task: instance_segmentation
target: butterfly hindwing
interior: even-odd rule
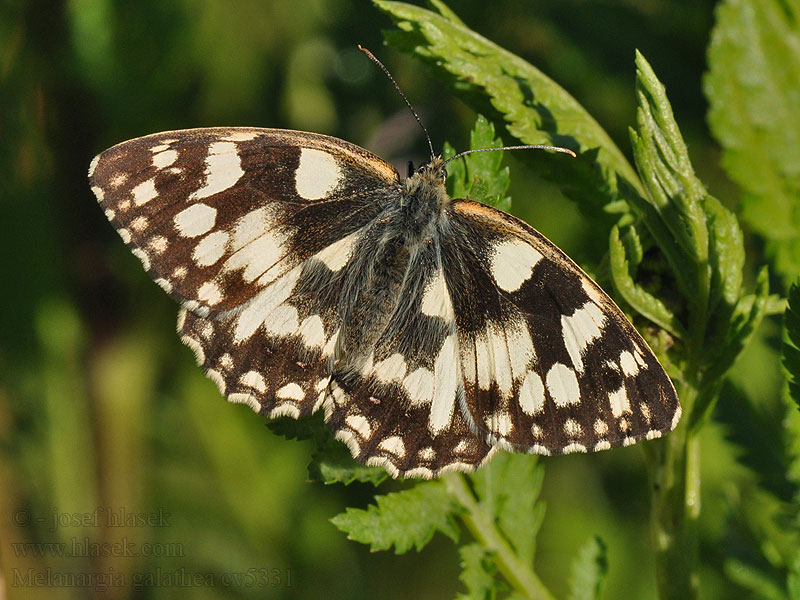
[[[442,253],[459,327],[460,350],[466,389],[466,407],[474,429],[493,443],[512,450],[551,454],[604,449],[660,436],[675,427],[681,411],[671,382],[646,343],[608,296],[560,250],[522,221],[479,203],[457,200],[450,207],[453,234],[449,241],[454,247]]]

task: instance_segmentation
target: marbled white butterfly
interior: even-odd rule
[[[672,383],[647,345],[616,305],[574,262],[529,225],[502,211],[465,199],[450,199],[445,190],[445,161],[436,156],[402,181],[393,165],[353,144],[328,136],[298,131],[233,127],[164,132],[124,142],[98,155],[89,166],[90,185],[109,220],[152,278],[181,305],[177,331],[228,401],[246,404],[263,416],[301,418],[322,408],[328,426],[360,462],[382,466],[394,476],[431,478],[449,470],[472,471],[500,448],[547,455],[600,450],[659,437],[676,426],[681,411]]]

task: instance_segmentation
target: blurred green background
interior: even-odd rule
[[[216,125],[246,125],[311,130],[347,139],[402,165],[425,158],[426,145],[414,121],[383,74],[356,50],[360,42],[383,59],[425,121],[437,148],[446,140],[464,150],[475,115],[415,62],[382,45],[381,30],[391,23],[365,0],[137,0],[1,0],[0,5],[0,299],[0,598],[300,598],[448,598],[461,591],[457,556],[449,539],[438,539],[420,554],[374,553],[348,540],[327,520],[348,506],[365,507],[375,491],[370,485],[326,486],[307,482],[308,445],[275,437],[247,407],[227,405],[174,333],[177,307],[146,275],[98,210],[85,177],[94,154],[122,140],[163,130]],[[737,192],[718,167],[719,151],[708,132],[701,82],[714,2],[668,0],[461,0],[450,4],[468,26],[533,63],[574,94],[628,154],[627,128],[634,120],[634,48],[642,50],[665,85],[698,173],[712,193],[735,209]],[[654,598],[646,473],[641,449],[634,447],[597,454],[547,458],[544,494],[548,509],[538,543],[537,571],[559,597],[566,588],[570,558],[588,537],[598,533],[610,547],[609,598]],[[512,168],[512,208],[591,271],[606,252],[607,231],[596,231],[559,193],[507,156]],[[730,500],[755,486],[724,443],[720,425],[704,431],[704,514],[701,553],[709,565],[722,560],[716,543],[730,518]],[[743,389],[770,402],[779,395],[778,322],[772,320],[746,352],[737,376]],[[160,515],[160,523],[105,527],[69,516],[95,515],[99,506],[120,515]],[[725,597],[728,584],[710,570],[701,584],[710,597]],[[103,556],[110,544],[120,544],[136,556]],[[84,585],[61,588],[57,578],[70,572]],[[750,239],[749,263],[762,263],[759,245]],[[54,513],[64,522],[53,528]]]

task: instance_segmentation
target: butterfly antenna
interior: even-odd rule
[[[359,44],[358,47],[371,60],[382,70],[392,83],[412,113],[414,117],[424,133],[429,146],[431,159],[433,159],[435,155],[430,137],[426,129],[417,113],[405,95],[388,70],[378,58],[373,55],[370,51]]]
[[[508,146],[493,148],[488,148],[467,150],[457,154],[444,161],[444,165],[456,159],[472,153],[511,150],[535,149],[539,149],[568,154],[574,158],[577,156],[575,152],[569,149],[561,147],[546,145],[519,145],[515,146]]]

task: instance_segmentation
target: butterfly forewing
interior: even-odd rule
[[[255,292],[313,255],[351,233],[374,217],[375,199],[398,185],[398,176],[391,165],[353,145],[325,136],[291,131],[248,128],[211,128],[160,133],[122,143],[97,156],[90,169],[91,186],[108,218],[158,284],[188,308],[202,315],[230,310],[249,300]]]

